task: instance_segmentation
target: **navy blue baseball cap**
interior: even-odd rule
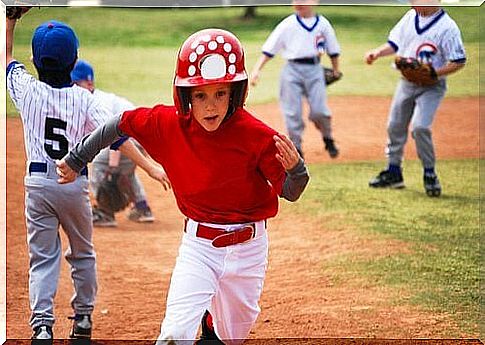
[[[91,65],[87,62],[83,60],[78,60],[76,63],[74,68],[71,73],[71,79],[73,82],[85,80],[88,81],[94,81],[94,71]]]
[[[79,46],[79,41],[74,31],[65,23],[53,20],[51,20],[40,25],[35,31],[32,40],[32,48],[34,64],[38,69],[57,71],[65,70],[75,62],[77,58],[77,54]]]

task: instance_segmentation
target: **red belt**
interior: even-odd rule
[[[251,223],[235,230],[230,231],[226,231],[223,229],[210,227],[202,224],[197,224],[196,237],[203,238],[212,241],[212,245],[217,248],[221,247],[225,247],[246,242],[250,240],[255,237],[256,232],[255,230],[256,228],[254,223]],[[184,231],[186,231],[187,223],[187,219],[185,222],[185,227]]]

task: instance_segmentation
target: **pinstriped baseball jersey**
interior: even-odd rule
[[[263,53],[271,57],[281,51],[282,57],[287,60],[317,56],[322,53],[326,53],[330,56],[340,55],[340,47],[333,28],[327,19],[320,15],[309,18],[301,18],[296,14],[292,14],[281,21],[273,31],[264,44],[262,48]]]
[[[460,31],[454,20],[443,10],[438,11],[434,14],[428,17],[419,16],[415,10],[411,9],[402,18],[391,31],[389,35],[388,41],[393,47],[399,56],[416,58],[425,63],[431,63],[435,69],[443,66],[449,61],[460,62],[464,62],[466,59],[465,49],[462,40]]]
[[[108,111],[89,91],[77,86],[61,88],[54,88],[36,79],[26,71],[25,66],[14,60],[7,68],[7,88],[13,102],[20,113],[24,126],[24,136],[27,158],[28,162],[52,162],[65,156],[72,147],[86,135],[104,123],[110,116]]]

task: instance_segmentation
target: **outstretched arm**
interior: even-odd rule
[[[7,17],[6,22],[6,50],[5,54],[6,54],[5,66],[3,66],[4,70],[13,60],[13,48],[14,32],[16,23],[16,19],[8,19]]]
[[[6,69],[10,63],[14,60],[13,57],[13,47],[14,33],[15,27],[17,20],[30,10],[30,7],[26,6],[11,6],[7,8],[6,15],[6,41],[5,62],[5,66],[2,68]]]
[[[386,43],[374,49],[369,51],[365,54],[364,59],[367,64],[371,64],[379,58],[382,57],[394,54],[395,52],[394,48],[388,43]]]
[[[122,137],[123,135],[118,126],[121,119],[121,115],[110,118],[103,126],[98,128],[90,134],[86,136],[61,160],[57,162],[57,172],[61,178],[57,179],[60,184],[74,181],[81,170],[89,162],[98,154],[101,149],[110,145],[114,142]]]

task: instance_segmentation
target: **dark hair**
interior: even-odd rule
[[[35,66],[39,76],[39,80],[55,88],[59,88],[68,86],[72,84],[71,76],[70,74],[75,65],[75,61],[65,69],[59,70],[59,66],[56,60],[48,58],[44,58],[43,61],[44,68],[41,69]]]
[[[229,104],[228,111],[224,120],[227,120],[235,111],[237,109],[243,106],[246,98],[247,89],[248,83],[248,79],[231,83],[231,91],[230,100]],[[183,114],[180,115],[188,114],[190,110],[191,96],[191,87],[177,87],[177,94],[181,104],[180,104]]]

